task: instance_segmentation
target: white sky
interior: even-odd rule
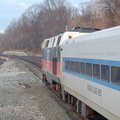
[[[22,13],[24,13],[27,8],[36,3],[40,3],[44,1],[42,0],[1,0],[0,3],[0,32],[4,31],[13,19],[16,19],[20,17]],[[77,6],[80,2],[86,2],[91,0],[68,0],[68,2],[69,2],[73,5]]]

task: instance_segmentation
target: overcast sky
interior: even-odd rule
[[[40,3],[44,1],[45,0],[0,0],[0,32],[4,31],[13,19],[16,19],[20,17],[22,13],[24,13],[27,8],[36,3]],[[68,0],[68,2],[69,2],[73,5],[77,6],[80,2],[84,2],[89,1],[91,0]]]

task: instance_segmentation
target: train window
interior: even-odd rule
[[[71,68],[71,64],[69,60],[67,63],[67,67],[69,71]]]
[[[68,61],[65,61],[65,68],[67,71],[68,67]]]
[[[55,41],[55,37],[53,40],[53,42],[52,46],[54,46]]]
[[[79,72],[79,62],[75,62],[75,70],[78,74]]]
[[[65,68],[66,70],[70,70],[71,68],[71,66],[70,61],[65,61]]]
[[[71,61],[71,70],[74,71],[75,71],[74,66],[74,61]]]
[[[107,65],[101,65],[101,78],[106,81],[109,81],[110,77],[109,79],[109,73],[110,75],[109,70],[109,66]]]
[[[80,64],[80,72],[81,74],[85,74],[85,64],[86,63],[82,62]]]
[[[70,41],[66,41],[66,45],[68,42]]]
[[[45,48],[45,40],[42,44],[42,48]]]
[[[47,48],[49,43],[49,41],[46,41],[45,44],[45,48]]]
[[[111,71],[111,75],[112,81],[113,83],[118,84],[120,85],[120,67],[118,67],[112,66]]]
[[[61,36],[59,36],[57,42],[56,46],[58,46],[60,42],[61,38]]]
[[[100,77],[100,65],[98,64],[93,64],[93,75],[94,77],[99,79]]]
[[[86,73],[88,76],[92,76],[92,64],[90,63],[86,63]]]

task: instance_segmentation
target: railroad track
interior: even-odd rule
[[[19,57],[21,58],[17,57],[19,56],[15,57],[12,56],[11,59],[15,59],[23,63],[38,79],[39,77],[39,79],[42,83],[42,69],[40,65],[42,64],[40,62],[42,61],[39,59],[33,59],[32,57],[26,58],[22,57],[24,58]],[[57,100],[55,101],[60,101],[60,100],[59,96],[55,90],[51,88],[51,86],[47,84],[43,82],[43,84],[47,85],[45,86],[47,87],[57,96],[59,97],[54,98]],[[19,85],[22,85],[26,87],[26,88],[30,88],[31,86],[30,87],[27,83],[25,84],[19,83]],[[63,106],[64,109],[64,106],[62,105],[59,106]],[[6,57],[8,57],[7,55]]]
[[[0,57],[0,65],[4,63],[3,62],[5,61],[5,59],[1,59]]]
[[[39,68],[35,65],[27,61],[26,61],[19,59],[18,60],[23,63],[24,63],[25,66],[34,74],[41,80],[42,80],[42,72],[41,68]]]
[[[33,65],[35,64],[28,61],[20,60],[19,61],[23,62],[28,69],[42,81],[42,68],[40,68],[36,66],[38,64]],[[57,92],[53,89],[52,89],[50,85],[49,85],[44,82],[43,82],[49,89],[59,97],[60,97]]]
[[[16,59],[22,62],[22,64],[23,62],[25,66],[34,74],[40,79],[42,79],[42,78],[41,74],[42,76],[41,72],[42,72],[41,68],[42,70],[41,65],[41,57],[35,56],[21,56],[11,55],[10,58],[9,57],[8,55],[4,55],[0,54],[0,56],[9,58],[9,59]],[[1,58],[0,60],[0,65],[4,62]]]
[[[24,63],[27,68],[40,79],[43,83],[44,84],[54,93],[57,97],[61,99],[61,98],[55,90],[51,88],[51,86],[47,84],[43,81],[42,80],[42,72],[41,68],[39,68],[35,65],[31,63],[26,61],[20,60],[20,61]],[[82,116],[80,115],[82,114],[77,113],[72,106],[71,109],[81,118],[83,119],[81,120],[88,120],[88,119]],[[66,104],[68,104],[67,102]]]
[[[0,60],[0,65],[3,64],[2,60],[1,62]]]
[[[0,56],[4,57],[8,57],[10,59],[17,59],[25,61],[30,63],[38,67],[39,68],[41,68],[41,61],[42,57],[40,56],[24,56],[10,55],[11,56],[0,54]]]

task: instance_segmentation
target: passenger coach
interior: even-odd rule
[[[65,40],[61,46],[62,71],[61,78],[63,98],[64,100],[73,105],[74,109],[79,113],[81,113],[84,117],[91,118],[92,115],[96,116],[94,115],[95,111],[99,113],[105,117],[106,119],[113,120],[120,120],[120,27],[114,27],[116,28],[112,28],[95,32],[74,38],[73,39]],[[102,117],[101,120],[103,120]]]

